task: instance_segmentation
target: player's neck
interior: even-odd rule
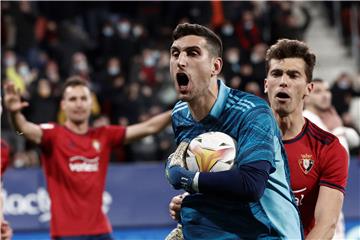
[[[276,119],[282,133],[282,139],[284,140],[288,140],[292,139],[298,135],[302,130],[303,127],[305,123],[305,119],[302,115],[302,113],[295,113],[285,116],[280,116],[276,113]]]
[[[69,120],[66,120],[66,122],[64,124],[66,127],[72,131],[77,134],[84,134],[88,132],[89,126],[88,122],[87,121],[79,123],[74,122]]]
[[[200,121],[206,117],[215,103],[218,95],[218,87],[216,82],[216,85],[211,87],[205,94],[198,97],[189,102],[188,103],[192,117],[197,121]]]

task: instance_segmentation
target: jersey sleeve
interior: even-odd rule
[[[105,127],[106,132],[109,142],[112,147],[119,145],[121,145],[124,143],[126,131],[126,127],[120,126],[111,125]]]
[[[10,151],[8,144],[2,139],[1,140],[1,176],[2,176],[6,169],[9,163]]]
[[[347,184],[348,170],[348,155],[345,149],[343,148],[338,139],[336,139],[327,147],[326,151],[323,152],[321,164],[321,178],[319,184],[325,186],[332,188],[337,189],[342,192],[345,192],[346,182]]]
[[[273,167],[272,172],[275,168],[275,147],[276,129],[276,124],[270,109],[264,106],[259,106],[257,107],[250,110],[252,111],[248,111],[247,116],[245,117],[243,126],[240,127],[238,135],[238,153],[237,160],[240,165],[246,164],[262,160],[268,161],[271,165]]]
[[[42,131],[42,136],[40,146],[43,151],[50,151],[54,145],[53,142],[54,138],[58,133],[58,127],[56,124],[52,123],[44,123],[39,125]]]

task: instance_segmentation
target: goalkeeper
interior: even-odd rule
[[[222,67],[222,43],[218,36],[209,29],[201,25],[184,23],[177,26],[173,33],[173,43],[170,49],[170,73],[180,100],[175,106],[172,113],[172,121],[176,141],[179,146],[174,154],[169,157],[166,166],[166,176],[170,184],[176,189],[183,189],[191,194],[183,198],[180,213],[183,234],[185,239],[255,239],[259,238],[286,239],[302,239],[303,237],[299,216],[289,184],[289,175],[286,156],[281,140],[281,135],[271,110],[266,102],[256,96],[226,87],[217,77]],[[226,133],[237,141],[236,156],[233,169],[221,172],[191,172],[185,168],[184,157],[189,141],[203,132],[216,131]]]

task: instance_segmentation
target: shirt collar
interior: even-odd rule
[[[218,96],[209,114],[211,116],[215,118],[219,118],[222,112],[225,107],[226,101],[228,96],[230,92],[230,88],[225,85],[222,80],[217,80],[218,88],[219,88],[218,95]]]

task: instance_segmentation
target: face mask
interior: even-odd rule
[[[103,30],[103,35],[107,37],[109,37],[113,36],[114,32],[112,28],[110,27],[105,27]]]
[[[108,70],[109,75],[114,76],[120,73],[120,69],[117,67],[109,67]]]
[[[153,67],[155,65],[156,61],[157,60],[153,57],[146,57],[144,60],[144,65],[147,67]]]
[[[16,61],[15,60],[14,58],[7,58],[6,60],[5,58],[5,63],[6,67],[10,67],[14,66]]]
[[[55,72],[50,72],[47,74],[47,78],[52,82],[58,82],[59,78],[58,74]]]
[[[238,55],[234,54],[230,54],[228,57],[228,59],[227,59],[229,63],[234,64],[232,63],[237,63],[239,59]]]
[[[258,63],[262,61],[263,60],[258,54],[252,53],[250,58],[252,63]]]
[[[143,33],[143,29],[139,26],[135,26],[133,29],[133,34],[136,38],[142,35]]]
[[[349,89],[350,87],[350,83],[349,82],[345,80],[342,80],[338,82],[338,87],[341,89]]]
[[[130,24],[125,22],[123,23],[119,23],[117,26],[117,28],[120,33],[125,34],[129,33],[130,29]]]
[[[222,28],[222,32],[225,36],[229,36],[233,34],[234,30],[234,29],[231,25],[227,25]]]
[[[253,22],[252,21],[248,21],[244,23],[244,28],[247,30],[249,30],[253,28]]]
[[[77,70],[82,71],[86,71],[88,68],[87,63],[84,61],[80,61],[82,62],[77,63],[75,67]]]
[[[21,76],[27,76],[30,72],[29,68],[26,66],[23,66],[19,67],[18,71]]]

